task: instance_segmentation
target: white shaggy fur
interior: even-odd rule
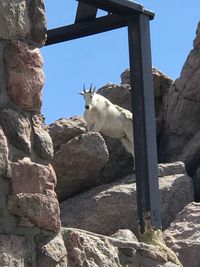
[[[79,94],[84,95],[85,103],[85,108],[84,117],[87,123],[87,127],[88,131],[100,132],[110,137],[119,139],[129,153],[130,152],[134,157],[133,133],[133,123],[132,125],[133,116],[131,112],[123,108],[113,104],[107,99],[103,96],[96,93],[90,87],[90,91],[85,91]]]

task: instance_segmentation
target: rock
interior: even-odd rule
[[[115,233],[111,236],[111,237],[116,239],[129,242],[132,241],[138,241],[137,237],[135,236],[133,232],[128,229],[120,229]]]
[[[9,196],[7,205],[10,212],[23,218],[24,217],[33,224],[37,226],[48,230],[57,231],[60,226],[60,215],[59,206],[56,195],[54,191],[56,180],[56,176],[54,171],[51,166],[47,166],[31,162],[29,159],[25,159],[14,163],[15,162],[10,163],[11,192]]]
[[[179,258],[183,265],[183,266],[198,267],[200,266],[200,257],[199,253],[200,245],[199,233],[200,229],[200,215],[199,217],[200,209],[200,203],[192,202],[185,207],[176,217],[175,221],[173,221],[168,229],[164,232],[166,244],[178,254]]]
[[[63,227],[73,227],[82,229],[100,234],[109,235],[113,234],[120,229],[129,229],[135,233],[137,232],[137,217],[136,198],[136,194],[132,192],[136,191],[135,184],[123,184],[123,181],[97,187],[81,194],[73,197],[61,203],[60,207],[61,211],[61,219]]]
[[[87,233],[83,232],[85,231],[63,229],[63,236],[66,248],[68,252],[68,262],[70,267],[77,267],[77,266],[81,267],[85,266],[104,267],[106,262],[106,267],[116,267],[121,266],[118,256],[118,252],[117,248],[113,246],[108,240],[101,240],[98,236]]]
[[[161,206],[162,216],[163,218],[162,223],[163,229],[166,229],[175,218],[176,214],[184,208],[184,206],[194,200],[193,183],[191,178],[185,173],[181,174],[176,174],[167,176],[160,178],[159,182],[159,186],[161,193]]]
[[[25,267],[25,263],[24,261],[26,248],[25,247],[25,238],[21,236],[9,235],[0,234],[0,266],[5,267],[9,266],[10,267]]]
[[[163,163],[158,164],[159,170],[160,170],[160,174],[159,177],[168,176],[176,174],[184,174],[186,173],[185,168],[185,164],[183,162],[179,161],[177,162],[169,163],[161,164]]]
[[[153,81],[154,89],[155,103],[155,107],[156,117],[162,117],[162,113],[163,101],[164,97],[168,90],[170,86],[173,82],[174,81],[165,74],[155,68],[152,68]]]
[[[39,194],[21,193],[9,196],[7,206],[9,211],[13,214],[23,218],[24,217],[28,219],[31,223],[38,227],[55,232],[59,232],[58,231],[60,227],[59,204],[57,200],[56,195],[53,190],[46,190],[46,194]]]
[[[33,1],[29,0],[28,1],[22,0],[2,0],[0,3],[0,23],[1,27],[0,32],[0,39],[11,40],[20,40],[24,42],[27,42],[31,44],[40,46],[44,44],[46,36],[46,23],[45,14],[44,1],[42,0]]]
[[[196,37],[193,44],[194,44],[194,48],[198,49],[200,46],[200,21],[199,21],[196,32]]]
[[[121,76],[121,83],[122,85],[126,84],[130,84],[130,70],[131,69],[127,68],[121,73],[120,78]]]
[[[56,182],[56,177],[55,173],[53,169],[50,165],[48,166],[43,165],[32,162],[27,158],[25,158],[25,159],[10,163],[10,167],[11,189],[11,193],[13,194],[28,193],[35,194],[39,193],[44,194],[46,193],[46,190],[54,190]]]
[[[160,71],[153,67],[152,69],[153,81],[154,88],[155,104],[156,117],[162,116],[161,112],[162,114],[163,99],[165,95],[173,81],[166,75]],[[121,84],[124,85],[130,84],[130,71],[131,70],[127,69],[121,74]],[[130,102],[130,101],[131,100],[127,101]]]
[[[69,266],[70,267],[67,262],[67,252],[61,233],[58,233],[53,239],[48,242],[46,242],[37,248],[37,267],[65,267]]]
[[[99,133],[90,132],[88,133],[82,134],[72,139],[68,142],[61,145],[60,150],[56,153],[52,164],[53,164],[57,175],[58,181],[56,191],[60,200],[63,200],[73,195],[81,192],[89,188],[90,188],[98,183],[97,178],[99,173],[105,165],[108,160],[109,155],[108,154],[107,148],[103,139]]]
[[[0,152],[1,150],[0,157],[0,176],[5,176],[7,174],[8,162],[8,147],[7,140],[5,136],[1,127],[0,128]]]
[[[38,114],[32,117],[34,136],[34,141],[33,145],[34,149],[38,155],[39,156],[43,159],[49,160],[49,161],[53,159],[53,157],[54,153],[52,140],[47,130],[47,128],[44,123],[44,119],[41,114]]]
[[[109,183],[122,178],[129,175],[133,173],[134,164],[132,155],[126,151],[126,150],[119,140],[120,139],[114,139],[109,137],[103,136],[104,139],[109,153],[109,160],[104,167],[101,172],[99,176],[99,180],[104,182],[102,183]]]
[[[194,191],[195,195],[195,199],[198,203],[200,200],[200,167],[198,167],[195,172],[194,176],[193,177],[194,189],[195,193]]]
[[[172,266],[176,267],[178,265],[171,263],[173,262],[168,261],[168,255],[157,247],[152,245],[149,245],[130,240],[122,240],[99,235],[81,230],[76,229],[72,229],[62,228],[62,233],[65,245],[67,249],[68,253],[68,263],[70,267],[81,267],[85,266],[94,267],[124,267],[129,266],[154,267],[158,266],[162,267],[166,266],[172,267]]]
[[[29,10],[29,14],[31,22],[32,27],[31,28],[31,35],[30,40],[31,38],[31,43],[36,43],[38,47],[42,46],[45,44],[47,37],[47,33],[46,35],[47,29],[47,25],[45,9],[45,1],[43,0],[38,0],[34,1],[30,0],[28,2]]]
[[[101,234],[111,235],[120,229],[128,229],[132,231],[136,234],[138,233],[138,225],[136,197],[136,184],[129,179],[123,179],[117,182],[106,185],[102,185],[84,193],[73,197],[61,203],[61,215],[62,225],[66,227],[74,227],[83,229]],[[161,195],[162,219],[163,227],[166,228],[174,219],[177,213],[182,210],[184,206],[193,201],[193,187],[191,178],[187,176],[184,172],[183,174],[175,174],[163,177],[159,179]]]
[[[86,124],[85,120],[82,117],[76,116],[68,119],[64,118],[62,118],[56,121],[48,126],[49,133],[52,139],[55,151],[59,150],[60,146],[65,143],[69,141],[75,137],[81,134],[86,132]]]
[[[0,111],[0,124],[2,127],[5,134],[8,139],[8,142],[17,148],[23,150],[26,154],[30,154],[31,148],[31,144],[30,140],[31,134],[31,125],[29,119],[22,114],[12,109],[6,108],[5,108]]]
[[[8,45],[5,47],[3,56],[5,67],[5,71],[7,92],[12,101],[23,110],[34,111],[40,110],[41,106],[41,92],[44,82],[44,74],[42,69],[43,61],[39,51],[36,47],[35,49],[23,43],[19,42],[8,42]]]
[[[160,71],[155,68],[152,68],[153,81],[154,91],[155,108],[156,120],[157,141],[159,144],[160,140],[160,136],[162,132],[163,122],[163,104],[164,98],[168,91],[170,86],[173,82],[172,79]],[[121,84],[124,85],[130,84],[130,71],[131,70],[127,69],[121,74]],[[130,94],[129,99],[131,99],[131,95]]]
[[[200,24],[198,27],[196,39],[194,41],[194,47],[191,51],[184,65],[180,76],[170,87],[165,97],[164,106],[164,126],[159,147],[159,162],[171,162],[179,160],[184,161],[186,165],[186,169],[189,173],[192,176],[200,164],[200,145],[199,147],[200,129],[199,127],[200,123],[199,115],[200,111],[200,99],[199,94],[200,86],[199,82],[200,62],[199,48],[200,48],[199,42],[200,34]]]

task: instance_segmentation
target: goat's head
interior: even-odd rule
[[[96,88],[94,88],[96,87],[92,88],[92,83],[89,90],[86,90],[85,88],[85,84],[83,87],[83,92],[79,93],[82,95],[83,95],[83,96],[85,100],[85,109],[89,110],[92,106],[95,106],[94,96]]]

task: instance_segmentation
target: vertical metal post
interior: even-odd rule
[[[150,43],[149,16],[142,14],[137,14],[132,16],[128,20],[129,51],[130,61],[130,68],[131,90],[134,119],[134,137],[135,159],[136,180],[137,190],[137,199],[138,215],[140,227],[140,234],[144,233],[145,229],[145,217],[150,213],[152,226],[156,228],[156,229],[161,228],[160,205],[160,199],[158,183],[157,166],[157,157],[156,134],[155,120],[154,101],[154,93],[152,75],[151,50]]]

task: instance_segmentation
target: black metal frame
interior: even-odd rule
[[[48,45],[71,40],[119,28],[127,26],[128,28],[129,49],[132,104],[134,112],[134,140],[135,158],[138,214],[140,229],[140,233],[144,233],[146,224],[145,217],[150,213],[152,225],[155,229],[161,229],[160,202],[159,188],[158,186],[157,163],[156,128],[155,123],[154,96],[152,73],[150,38],[149,21],[154,18],[154,13],[144,9],[142,5],[133,2],[129,0],[79,0],[78,7],[74,24],[69,25],[47,31],[47,38],[46,45]],[[98,8],[107,11],[108,15],[98,18],[96,18]]]

